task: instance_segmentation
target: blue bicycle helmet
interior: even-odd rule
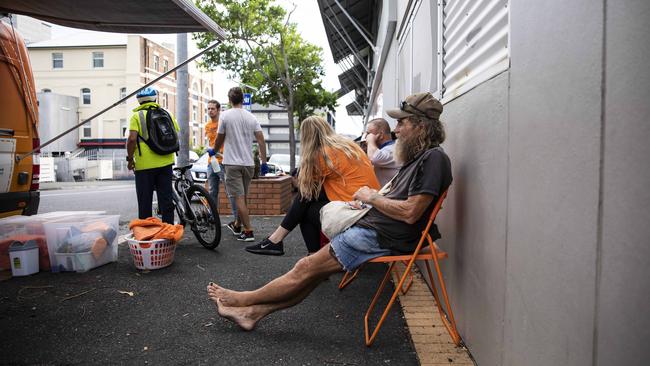
[[[147,87],[139,91],[136,95],[137,101],[141,104],[148,102],[156,102],[158,93],[155,89]]]

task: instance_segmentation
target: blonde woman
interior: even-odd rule
[[[301,125],[301,163],[298,178],[298,194],[295,198],[289,211],[278,228],[267,238],[254,245],[245,248],[249,253],[269,255],[284,255],[283,240],[298,224],[309,253],[316,253],[320,248],[320,232],[321,228],[319,214],[320,208],[330,201],[351,201],[353,195],[359,188],[366,186],[376,189],[380,188],[372,165],[363,150],[352,141],[336,134],[332,128],[322,117],[312,116],[305,119]]]

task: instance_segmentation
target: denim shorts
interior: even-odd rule
[[[346,271],[352,271],[356,269],[364,263],[374,258],[385,255],[388,255],[392,252],[388,249],[380,248],[377,238],[377,234],[375,230],[356,226],[352,226],[351,228],[337,235],[331,240],[330,244],[338,261]]]

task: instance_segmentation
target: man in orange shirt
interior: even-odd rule
[[[222,162],[223,158],[223,146],[217,155],[212,147],[214,145],[216,140],[219,123],[219,119],[221,108],[220,103],[216,100],[209,100],[207,109],[210,120],[205,126],[205,131],[209,141],[210,148],[206,149],[209,155],[208,164],[208,176],[209,192],[214,199],[218,207],[218,202],[219,184],[221,180],[225,182],[224,169]],[[220,167],[219,172],[214,172],[211,164],[211,159],[217,159]],[[236,219],[237,217],[237,212],[236,205],[233,199],[230,199],[233,214]]]

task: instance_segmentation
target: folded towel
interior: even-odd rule
[[[154,217],[150,217],[145,219],[135,219],[130,222],[129,227],[132,231],[135,239],[140,241],[144,241],[158,239],[168,239],[177,242],[182,238],[184,231],[183,225],[175,225],[164,223],[159,219]]]

